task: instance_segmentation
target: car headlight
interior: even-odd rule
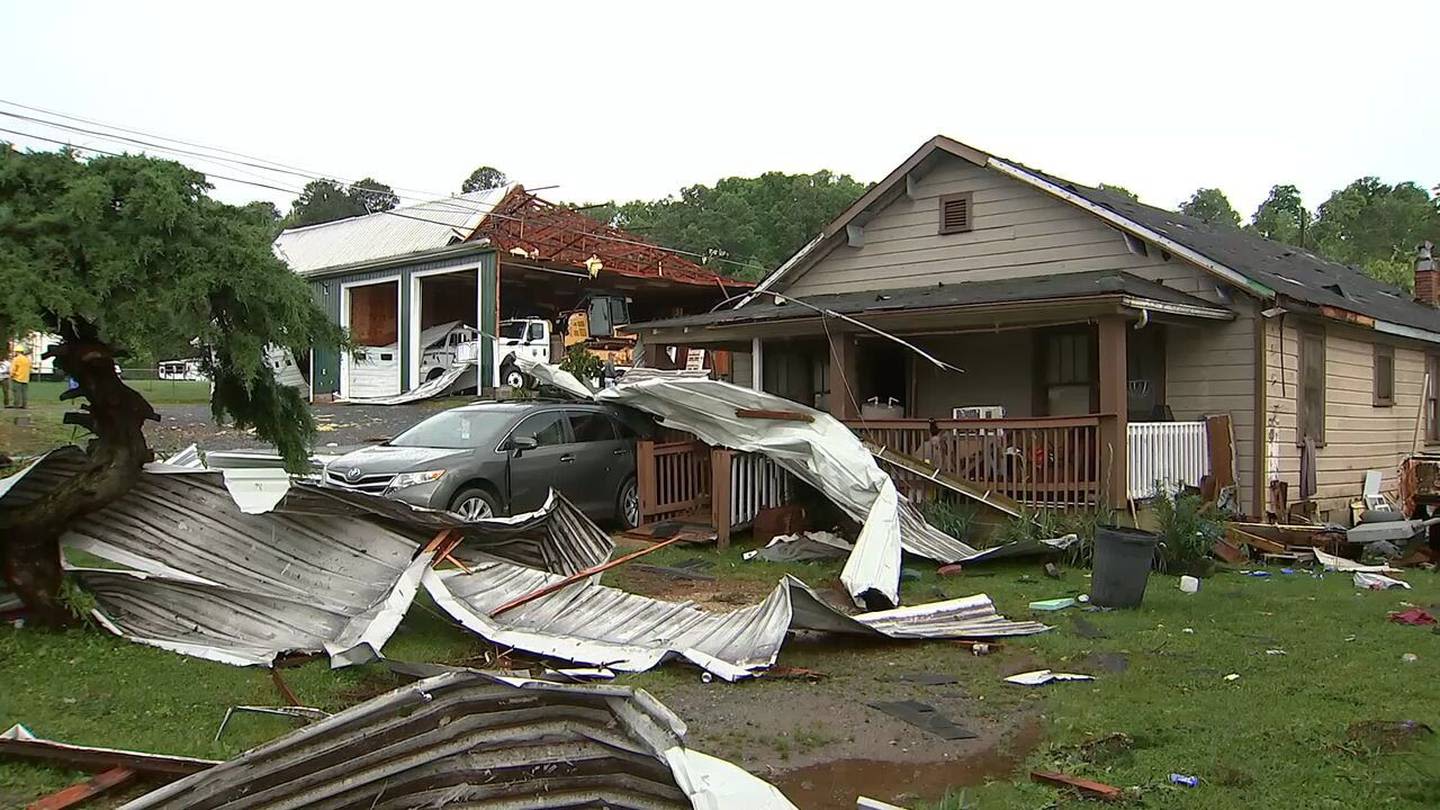
[[[401,473],[394,478],[389,488],[392,491],[435,481],[439,479],[445,474],[446,470],[433,470],[431,471]]]

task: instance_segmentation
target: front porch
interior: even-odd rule
[[[996,306],[865,310],[863,323],[835,311],[794,318],[795,304],[780,318],[751,318],[746,324],[642,325],[640,330],[651,359],[684,358],[692,348],[729,351],[732,380],[830,413],[870,443],[929,462],[944,473],[1035,507],[1125,506],[1128,501],[1153,496],[1156,481],[1199,486],[1211,472],[1212,451],[1226,462],[1209,483],[1222,487],[1234,484],[1228,424],[1207,424],[1208,410],[1178,422],[1166,398],[1172,344],[1186,346],[1188,358],[1207,324],[1231,316],[1218,306],[1162,306],[1154,299],[1095,297],[1064,301],[1025,301]],[[928,487],[920,475],[891,469],[899,483],[924,498]],[[759,305],[762,312],[782,309],[782,305]],[[890,296],[870,294],[877,303]]]

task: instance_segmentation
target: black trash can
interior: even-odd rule
[[[1092,603],[1103,607],[1126,608],[1138,607],[1142,601],[1158,542],[1158,535],[1137,529],[1109,526],[1096,529],[1091,597]]]

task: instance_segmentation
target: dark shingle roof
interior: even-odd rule
[[[1062,300],[1104,295],[1122,295],[1225,311],[1215,304],[1129,273],[1103,270],[1079,273],[1064,273],[1047,276],[968,282],[862,292],[804,296],[803,300],[813,306],[847,315],[870,314],[887,311],[992,304],[1025,301]],[[714,326],[815,317],[816,311],[802,305],[789,303],[776,304],[768,295],[761,294],[755,301],[742,308],[637,324],[633,328],[661,328],[691,326]]]
[[[1406,291],[1372,279],[1357,268],[1330,261],[1300,248],[1280,243],[1237,229],[1209,225],[1195,218],[1140,203],[1115,193],[1084,186],[1026,167],[1026,171],[1166,237],[1275,291],[1279,295],[1316,306],[1331,306],[1386,321],[1432,331],[1440,331],[1440,311],[1414,302]]]

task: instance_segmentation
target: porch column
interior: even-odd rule
[[[753,337],[751,344],[751,371],[752,375],[751,386],[752,390],[759,392],[764,390],[763,357],[763,341],[758,337]]]
[[[1128,475],[1127,418],[1128,396],[1127,343],[1128,327],[1126,318],[1121,314],[1101,316],[1098,321],[1099,399],[1099,410],[1102,415],[1100,427],[1100,475],[1103,490],[1111,506],[1123,509],[1127,503]]]
[[[832,329],[830,339],[830,364],[828,378],[829,391],[827,400],[829,413],[837,419],[853,419],[859,416],[858,410],[852,397],[852,393],[858,394],[856,388],[858,384],[858,348],[856,335],[852,332],[842,332]]]

